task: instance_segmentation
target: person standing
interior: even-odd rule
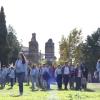
[[[100,83],[100,58],[97,62],[96,67],[98,74],[98,80]]]
[[[25,57],[23,53],[19,53],[18,59],[16,60],[15,67],[16,75],[18,80],[19,86],[19,91],[20,95],[23,95],[23,83],[25,79],[25,77],[27,74],[27,63]]]
[[[15,77],[15,70],[13,66],[11,66],[9,74],[10,81],[11,89],[13,88]]]
[[[61,65],[58,65],[55,71],[55,77],[57,82],[58,88],[60,91],[62,88],[62,70]]]
[[[70,89],[74,89],[75,76],[75,69],[74,65],[70,64],[69,66],[70,72],[70,77],[69,81]]]
[[[47,87],[49,87],[49,83],[50,75],[48,66],[45,64],[44,64],[42,69],[43,81],[43,86],[44,90],[48,90],[51,89]]]
[[[87,88],[88,74],[88,70],[84,62],[83,65],[83,66],[81,70],[82,70],[82,88],[85,89]]]
[[[69,78],[70,72],[68,64],[68,62],[65,62],[65,64],[62,69],[63,77],[64,87],[65,85],[65,90],[68,90],[67,85],[68,87]]]
[[[76,86],[76,90],[81,90],[81,84],[82,72],[81,68],[77,62],[77,64],[75,70],[75,76]]]
[[[7,70],[6,66],[4,65],[3,65],[1,70],[1,74],[2,78],[1,77],[2,82],[1,87],[4,88],[5,88],[6,82]]]
[[[31,71],[30,72],[32,84],[32,92],[35,88],[36,78],[36,72],[37,74],[36,70],[36,66],[34,65],[33,64]]]

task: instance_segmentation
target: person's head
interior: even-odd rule
[[[32,69],[36,68],[35,64],[33,64],[32,67]]]
[[[61,68],[61,65],[58,65],[57,68]]]
[[[72,63],[70,62],[67,64],[70,66],[72,66]]]
[[[65,65],[68,66],[68,62],[66,60]]]
[[[43,67],[46,67],[46,64],[43,64]]]
[[[19,59],[23,61],[22,62],[24,65],[26,62],[26,60],[24,55],[21,51],[18,56]]]
[[[77,62],[76,67],[79,67],[79,63],[78,64]]]

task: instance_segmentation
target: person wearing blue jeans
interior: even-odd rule
[[[23,71],[22,73],[18,73],[17,75],[19,86],[19,90],[21,96],[23,93],[23,84],[25,77],[25,73]]]
[[[19,53],[19,57],[15,64],[16,68],[15,67],[16,72],[17,80],[18,78],[19,87],[19,91],[20,95],[23,95],[23,83],[25,79],[25,77],[27,74],[27,66],[25,56],[24,57],[23,53]]]

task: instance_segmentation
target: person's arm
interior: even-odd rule
[[[99,65],[97,61],[96,68],[97,72],[98,70],[98,65]]]
[[[54,77],[55,75],[55,79],[57,76],[57,68],[55,71]]]
[[[28,73],[27,69],[28,67],[27,63],[24,64],[25,70],[25,75],[29,74]]]

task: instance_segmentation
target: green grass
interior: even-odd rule
[[[59,91],[55,88],[57,87],[53,85],[51,86],[52,90],[46,91],[34,91],[32,92],[30,87],[29,86],[25,86],[24,84],[24,92],[23,96],[18,96],[19,92],[18,94],[18,85],[16,84],[13,89],[8,90],[9,86],[7,85],[5,89],[1,90],[0,91],[0,100],[100,100],[100,84],[88,84],[88,90],[86,91],[73,91],[69,90],[67,91],[63,90]]]

